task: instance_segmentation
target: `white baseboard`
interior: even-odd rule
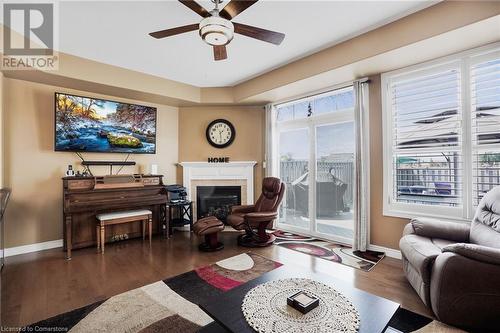
[[[63,246],[63,239],[58,239],[60,240],[56,240],[38,243],[20,246],[16,247],[6,248],[5,251],[5,257],[13,256],[28,253],[40,251],[54,248],[58,248]]]
[[[395,249],[385,247],[371,244],[368,247],[369,250],[377,251],[381,252],[385,252],[385,254],[389,257],[398,259],[402,259],[402,256],[400,251]]]

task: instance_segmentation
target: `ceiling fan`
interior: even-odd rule
[[[221,10],[219,10],[219,5],[223,0],[211,0],[215,5],[214,10],[208,11],[203,7],[193,0],[178,0],[183,4],[204,18],[199,23],[153,32],[148,35],[153,37],[159,39],[191,31],[198,30],[201,38],[208,44],[213,46],[215,61],[227,59],[226,45],[230,43],[235,33],[277,45],[280,45],[285,36],[284,34],[256,27],[230,21],[236,17],[236,16],[257,2],[259,0],[232,0]]]

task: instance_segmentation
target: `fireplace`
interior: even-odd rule
[[[235,205],[241,205],[241,186],[196,186],[196,204],[197,218],[199,219],[208,216],[214,216],[225,223],[226,218],[230,211],[230,208]]]
[[[239,188],[239,192],[233,194],[239,195],[239,199],[238,203],[245,205],[250,205],[254,203],[254,168],[257,162],[255,161],[233,161],[225,163],[189,162],[180,162],[183,169],[183,184],[185,187],[189,198],[193,203],[193,217],[197,220],[198,217],[208,214],[206,212],[199,214],[198,211],[200,196],[197,189],[204,187],[235,187]]]

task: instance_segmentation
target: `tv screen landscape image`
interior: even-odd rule
[[[59,93],[55,93],[55,150],[73,152],[101,152],[124,153],[139,153],[154,154],[156,150],[156,108],[93,98]]]

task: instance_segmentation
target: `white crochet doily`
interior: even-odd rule
[[[245,319],[254,330],[261,333],[317,333],[321,332],[344,333],[358,332],[360,320],[358,312],[347,298],[330,286],[309,279],[299,278],[291,278],[268,282],[251,289],[244,297],[242,308]],[[304,314],[287,305],[286,298],[300,291],[305,291],[319,299],[319,305],[314,309]]]

